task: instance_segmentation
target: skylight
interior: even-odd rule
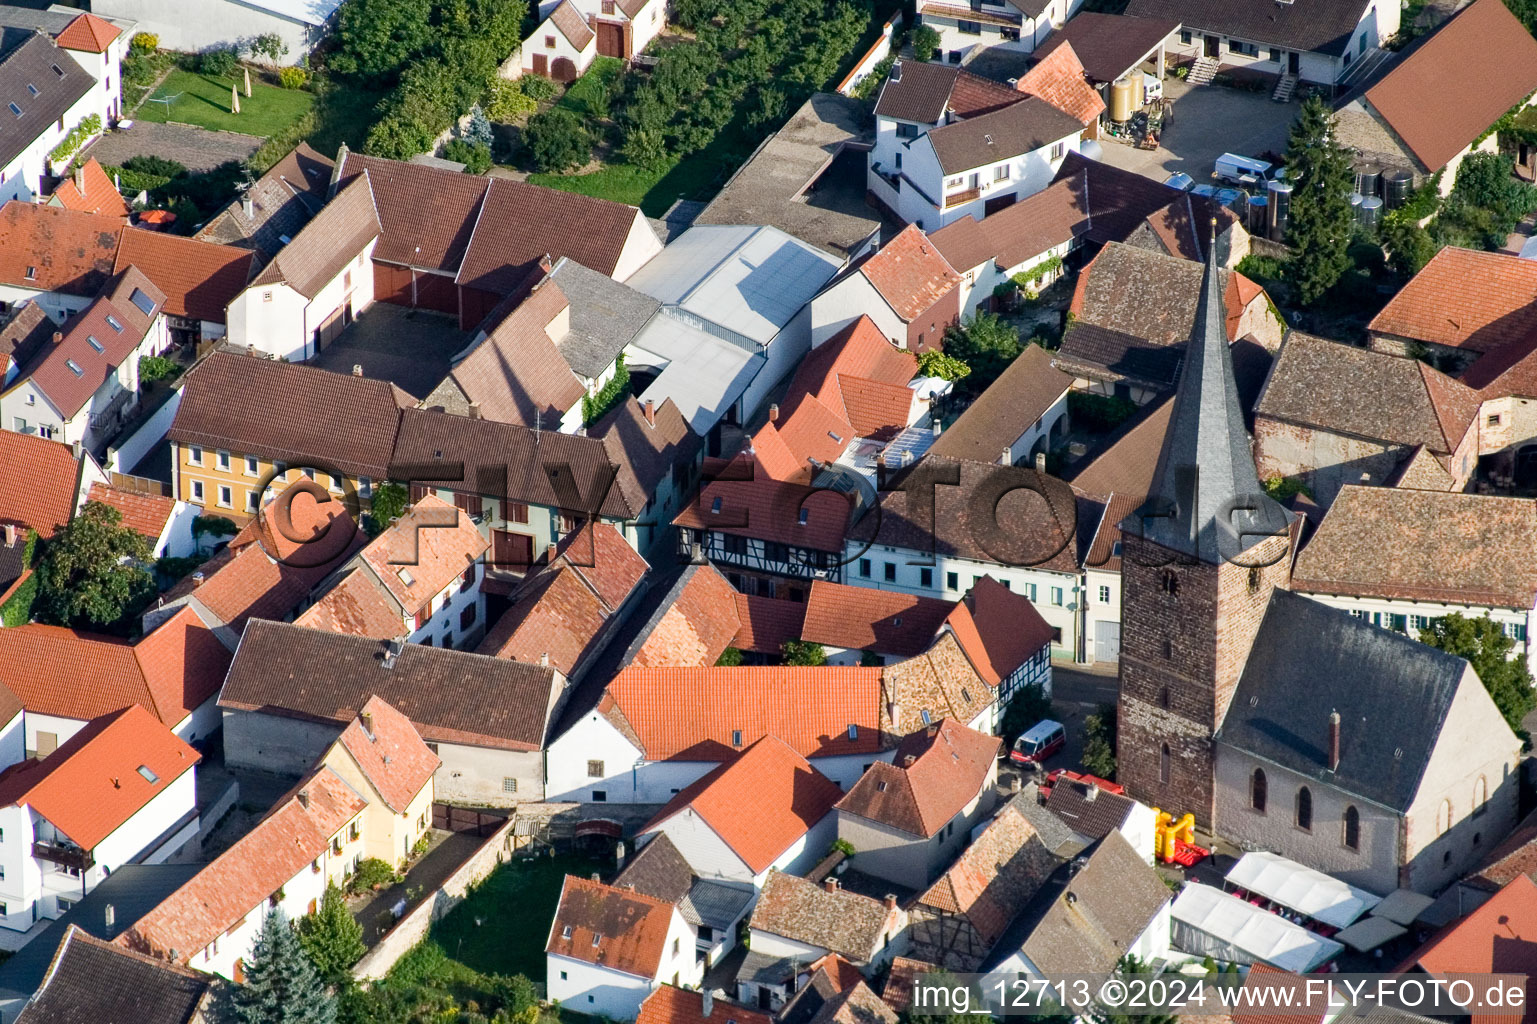
[[[87,340],[91,347],[98,353],[104,353],[104,347],[95,336],[88,336]]]
[[[719,514],[722,506],[722,498],[718,496],[712,499],[711,508],[711,514]]]
[[[407,568],[400,568],[397,573],[399,580],[408,586],[414,584],[414,578]]]
[[[61,78],[65,76],[65,71],[57,64],[55,63],[50,65],[51,68],[57,76]]]
[[[159,779],[158,775],[146,765],[140,765],[137,770],[138,774],[152,785],[158,783]]]
[[[26,87],[30,95],[34,97],[39,96],[39,91],[34,84],[28,83]]]
[[[121,333],[123,329],[122,324],[112,316],[108,315],[105,319],[107,324],[117,333]]]
[[[66,364],[68,368],[76,377],[83,377],[83,369],[72,359],[67,359]]]
[[[130,300],[133,305],[146,315],[150,315],[154,312],[155,306],[154,300],[141,290],[136,287],[130,295]]]
[[[15,117],[20,118],[22,115],[22,110],[16,103],[12,102],[8,104],[9,109]]]
[[[799,525],[803,526],[807,525],[809,516],[809,509],[805,508],[800,508],[798,516],[798,521]]]

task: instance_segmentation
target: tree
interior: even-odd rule
[[[257,36],[249,43],[248,50],[253,58],[264,58],[271,63],[276,63],[288,53],[288,46],[277,33],[266,33]]]
[[[914,1009],[907,1016],[907,1024],[991,1024],[992,1016],[985,1007],[980,989],[974,989],[966,985],[957,977],[946,971],[938,971],[924,980],[925,987],[932,991],[944,989],[952,993],[951,1005],[943,1009],[935,1007],[925,1012]],[[963,1001],[954,999],[952,994],[964,990],[966,994]]]
[[[781,648],[784,664],[788,666],[812,667],[826,665],[827,653],[821,644],[800,640],[785,641]]]
[[[969,321],[947,328],[943,345],[945,354],[959,360],[971,369],[962,386],[974,394],[978,394],[994,381],[1021,352],[1022,348],[1018,330],[996,314],[979,310]]]
[[[464,164],[465,173],[474,174],[484,174],[489,170],[493,162],[489,148],[484,144],[463,139],[451,139],[444,145],[444,157],[449,160]]]
[[[72,627],[108,627],[134,614],[154,593],[153,575],[142,565],[152,556],[148,541],[137,531],[121,524],[122,516],[118,510],[102,502],[90,501],[47,545],[38,569],[39,587],[36,612],[41,621]]]
[[[551,109],[531,116],[525,130],[525,139],[535,166],[542,172],[560,172],[586,163],[591,157],[591,142],[585,127],[573,112],[557,108]]]
[[[234,1019],[241,1024],[332,1024],[336,1019],[336,1002],[301,944],[297,934],[281,909],[274,908],[267,915],[245,966],[246,983],[235,990],[232,1000]]]
[[[971,373],[970,367],[966,363],[950,354],[937,350],[927,350],[919,355],[918,362],[919,372],[922,376],[935,377],[952,382],[962,379]]]
[[[929,25],[920,25],[912,32],[912,45],[915,59],[921,62],[931,61],[940,48],[942,40],[938,32]]]
[[[728,646],[722,651],[715,664],[718,667],[732,667],[741,666],[744,661],[743,653],[740,649]]]
[[[470,109],[464,137],[468,142],[485,146],[489,150],[494,141],[493,130],[489,119],[478,103]]]
[[[1113,704],[1107,704],[1100,707],[1095,714],[1086,716],[1084,720],[1085,739],[1082,760],[1083,766],[1089,773],[1108,780],[1114,780],[1117,768],[1116,754],[1117,746],[1117,707]]]
[[[347,909],[343,892],[333,883],[328,884],[318,912],[301,919],[298,925],[299,940],[309,958],[324,979],[332,985],[341,985],[348,980],[351,967],[367,952],[362,937],[362,928]]]
[[[1435,254],[1438,247],[1427,231],[1416,223],[1395,218],[1388,218],[1384,221],[1381,238],[1388,254],[1388,266],[1397,274],[1406,278],[1414,276],[1424,267]]]
[[[1174,1013],[1141,1010],[1129,1013],[1124,1007],[1111,1004],[1107,1005],[1097,1003],[1084,1017],[1093,1024],[1176,1024],[1181,1018]],[[1125,954],[1117,964],[1116,973],[1122,975],[1154,975],[1147,965],[1134,955]]]
[[[433,38],[430,21],[432,6],[430,0],[349,0],[340,7],[334,37],[337,47],[329,56],[329,66],[338,72],[376,77],[392,77],[408,62],[429,47]]]
[[[1524,736],[1522,721],[1537,704],[1537,696],[1533,692],[1533,678],[1524,657],[1509,657],[1515,642],[1486,614],[1475,619],[1455,612],[1435,620],[1418,635],[1421,642],[1468,660],[1511,728]]]
[[[408,503],[409,497],[406,487],[399,483],[391,481],[377,486],[373,492],[370,511],[365,517],[364,527],[371,537],[377,537],[392,522],[403,514]]]
[[[1302,304],[1309,305],[1321,298],[1350,266],[1347,250],[1351,240],[1353,220],[1349,199],[1353,181],[1349,154],[1337,142],[1337,121],[1326,101],[1316,95],[1308,97],[1291,129],[1286,158],[1287,175],[1292,185],[1287,239],[1295,252],[1286,269]]]

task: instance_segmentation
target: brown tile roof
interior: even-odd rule
[[[877,761],[871,765],[838,804],[838,809],[928,839],[976,799],[987,784],[1002,741],[947,718],[934,725],[906,736],[897,748],[892,762]]]
[[[721,1024],[728,1019],[739,1024],[772,1024],[770,1016],[745,1007],[719,1001],[718,1007],[722,1017],[704,1016],[702,992],[685,990],[672,985],[660,985],[640,1005],[635,1024]]]
[[[860,981],[827,1000],[808,1024],[898,1024],[898,1017],[864,982]]]
[[[668,820],[685,810],[701,820],[756,874],[763,872],[830,812],[842,794],[838,786],[813,767],[803,756],[770,733],[678,793],[641,831],[646,832],[662,828]]]
[[[1026,818],[1011,804],[1006,804],[987,827],[930,888],[919,896],[916,903],[965,918],[983,941],[989,945],[997,941],[1012,920],[1021,911],[1059,864]]]
[[[932,489],[932,500],[908,500],[909,491],[897,486],[880,494],[880,515],[864,517],[850,532],[862,542],[1002,564],[1034,566],[1051,571],[1076,572],[1077,512],[1072,488],[1060,481],[1025,468],[951,459],[927,455],[909,474],[921,467],[935,479],[952,483]],[[979,510],[990,510],[999,528],[994,532],[986,522],[977,521]]]
[[[76,1024],[83,1021],[131,1020],[137,1024],[184,1024],[201,1019],[198,1012],[214,979],[209,975],[138,954],[93,937],[73,923],[65,923],[62,940],[44,976],[41,989],[22,1007],[13,1024]]]
[[[1293,590],[1414,600],[1428,600],[1529,609],[1537,602],[1537,571],[1527,554],[1537,546],[1537,505],[1527,499],[1349,485],[1342,488],[1320,526],[1295,563]]]
[[[321,598],[294,619],[295,624],[309,628],[379,640],[408,636],[409,629],[403,622],[398,606],[393,603],[376,578],[364,568],[355,564],[343,571],[343,575]]]
[[[1054,631],[1024,595],[1015,593],[988,575],[983,575],[953,608],[945,621],[977,673],[990,685],[995,687],[1043,648],[1051,643]]]
[[[168,435],[172,441],[284,461],[291,467],[311,466],[380,481],[387,478],[400,411],[390,383],[311,367],[216,350],[186,374],[183,398]],[[272,398],[279,394],[294,414],[276,416]]]
[[[405,813],[411,803],[428,783],[442,760],[430,750],[407,718],[381,698],[374,696],[365,703],[358,716],[349,723],[338,739],[389,808],[398,813]]]
[[[898,1013],[907,1013],[912,1001],[913,988],[918,978],[938,971],[937,965],[903,956],[892,958],[891,965],[882,993],[882,999],[890,1008]]]
[[[0,282],[29,290],[57,292],[90,298],[98,294],[112,273],[123,226],[120,220],[105,216],[13,200],[0,207]]]
[[[266,900],[322,856],[333,837],[366,808],[366,801],[329,767],[321,767],[295,785],[252,830],[113,942],[121,946],[183,964],[249,914],[261,910]]]
[[[1104,508],[1084,562],[1085,567],[1117,572],[1121,571],[1121,556],[1119,546],[1123,538],[1118,526],[1145,501],[1145,495],[1112,492]]]
[[[275,255],[265,269],[250,283],[254,286],[284,283],[312,301],[323,288],[355,260],[381,232],[367,171],[350,181]]]
[[[676,525],[728,534],[760,538],[818,551],[842,552],[847,532],[850,509],[848,500],[834,491],[813,489],[805,483],[777,480],[758,467],[750,455],[743,455],[711,476],[708,468],[698,499],[684,507],[674,519]],[[803,524],[798,517],[803,510],[807,518]],[[716,499],[720,500],[719,511],[714,507]]]
[[[1073,376],[1054,368],[1052,354],[1038,345],[1028,344],[1020,354],[971,406],[935,440],[929,451],[934,455],[985,462],[997,462],[1006,450],[1021,438],[1072,386]]]
[[[565,412],[580,402],[586,391],[559,352],[556,343],[563,332],[568,302],[555,281],[546,277],[523,301],[507,312],[480,343],[451,370],[450,378],[469,402],[479,403],[482,416],[495,421],[548,428],[556,426]]]
[[[0,523],[12,523],[34,529],[44,538],[49,538],[73,516],[81,467],[69,445],[35,436],[0,430],[0,465],[7,470],[0,473]]]
[[[334,166],[332,160],[316,151],[306,143],[300,143],[193,236],[198,239],[254,249],[260,262],[265,262],[297,235],[326,202]],[[246,213],[245,204],[248,200],[251,205],[250,217]]]
[[[891,344],[868,316],[863,315],[803,357],[787,392],[781,421],[788,421],[809,395],[835,414],[842,417],[859,437],[883,438],[894,435],[910,423],[914,398],[908,384],[918,373],[916,356]]]
[[[558,547],[555,566],[575,571],[611,610],[620,608],[650,570],[649,565],[616,528],[609,524],[589,524],[563,539]]]
[[[624,666],[642,669],[675,666],[713,666],[741,627],[736,601],[737,593],[723,575],[710,563],[688,565],[650,618],[640,626],[623,662]]]
[[[561,509],[585,517],[596,513],[610,519],[634,519],[642,510],[629,506],[623,486],[613,486],[615,472],[604,440],[482,419],[476,420],[440,412],[404,409],[393,455],[400,471],[410,470],[410,479],[423,485],[471,491],[500,499]],[[437,465],[442,465],[442,476],[433,476]]]
[[[880,669],[858,667],[743,667],[628,668],[620,672],[607,686],[598,710],[636,737],[648,760],[720,760],[771,733],[806,758],[881,750]],[[734,733],[740,733],[741,742],[733,744]]]
[[[776,870],[768,875],[750,919],[750,928],[836,953],[857,964],[868,963],[888,936],[894,910],[879,900],[841,888],[827,888],[821,884]]]
[[[1436,454],[1421,444],[1415,447],[1410,455],[1384,483],[1392,487],[1424,490],[1451,491],[1457,487],[1457,480],[1449,470],[1450,456]],[[1294,501],[1307,499],[1305,495],[1298,494]],[[1316,525],[1316,517],[1310,515],[1309,519]]]
[[[16,369],[32,364],[43,346],[50,344],[57,326],[40,305],[33,301],[22,305],[0,330],[0,357],[5,357],[7,368]]]
[[[458,273],[491,179],[422,165],[365,156],[355,152],[345,152],[340,155],[335,179],[343,186],[365,170],[369,175],[382,231],[374,257],[383,262],[452,274]]]
[[[105,297],[99,297],[64,322],[61,342],[42,348],[35,364],[22,370],[67,420],[80,412],[100,387],[135,350],[143,341],[149,325],[130,316]],[[157,294],[149,296],[153,301],[163,298]],[[122,329],[111,327],[112,322],[120,324]],[[154,301],[158,312],[162,302]]]
[[[935,634],[956,605],[949,601],[838,583],[818,579],[812,582],[804,608],[805,619],[800,639],[851,650],[865,650],[904,657],[916,656],[928,649]]]
[[[1519,876],[1524,875],[1530,879],[1537,871],[1537,812],[1522,820],[1515,830],[1492,850],[1481,867],[1464,881],[1477,887],[1494,891],[1503,887]]]
[[[672,905],[638,894],[567,874],[546,945],[547,954],[558,955],[644,978],[655,978],[665,953],[666,940],[675,909]]]
[[[972,721],[997,700],[995,691],[976,671],[952,632],[946,631],[939,636],[924,653],[888,666],[883,670],[882,681],[883,706],[896,717],[889,726],[894,735],[903,736],[922,729],[945,716],[964,722]]]
[[[372,696],[383,698],[407,717],[427,742],[450,742],[512,750],[539,750],[545,743],[550,725],[550,712],[560,688],[552,669],[420,644],[406,644],[389,667],[384,666],[388,643],[262,620],[248,622],[218,702],[228,710],[260,711],[330,722],[350,721]]]
[[[1421,362],[1354,347],[1294,331],[1285,339],[1255,411],[1258,416],[1342,434],[1426,447],[1442,454],[1454,452],[1468,430],[1475,428],[1480,399],[1471,389]]]
[[[980,220],[965,216],[933,233],[929,239],[951,265],[963,271],[973,269],[992,260],[1002,267],[1012,267],[1085,234],[1091,225],[1088,206],[1089,191],[1086,173],[1080,172],[1069,177],[1060,176],[1046,188]]]
[[[917,225],[911,223],[861,265],[860,271],[904,322],[912,321],[940,300],[960,283],[960,277]]]
[[[1045,807],[1080,835],[1092,840],[1098,840],[1122,828],[1137,802],[1128,797],[1101,790],[1096,784],[1063,779],[1053,786]]]
[[[581,13],[570,0],[562,0],[546,19],[556,27],[571,45],[578,51],[583,51],[594,39],[595,33],[587,24]]]
[[[95,158],[90,158],[81,167],[78,173],[85,186],[83,193],[73,175],[62,179],[52,195],[58,203],[68,209],[119,218],[126,218],[130,211],[125,200]]]
[[[1032,152],[1057,141],[1074,136],[1083,129],[1083,121],[1077,116],[1063,111],[1044,98],[1029,96],[1007,107],[930,130],[925,136],[934,150],[941,168],[947,174],[958,173]]]
[[[1090,81],[1101,83],[1112,82],[1137,65],[1146,54],[1179,28],[1179,21],[1082,11],[1060,28],[1055,29],[1033,53],[1031,57],[1047,57],[1060,46],[1070,45]]]
[[[121,34],[121,30],[115,25],[96,15],[87,12],[79,15],[54,38],[58,46],[68,49],[87,52],[104,53],[110,44]]]
[[[124,491],[98,482],[92,484],[88,496],[90,501],[98,501],[111,506],[122,514],[121,524],[137,531],[153,544],[158,541],[176,506],[175,501],[169,498],[145,493]]]
[[[670,398],[652,407],[653,422],[648,419],[644,407],[632,397],[622,402],[601,420],[588,429],[589,436],[601,438],[613,464],[619,467],[618,485],[632,508],[643,508],[677,466],[692,464],[705,440],[690,429],[688,422]]]
[[[1041,58],[1017,83],[1017,90],[1025,94],[1040,97],[1062,112],[1074,117],[1082,128],[1094,122],[1106,109],[1105,102],[1087,80],[1085,70],[1071,42],[1065,41],[1043,54],[1035,54]]]
[[[678,904],[686,897],[697,879],[685,858],[665,832],[660,832],[650,838],[630,859],[614,881],[616,887],[629,888],[667,903]]]
[[[1351,41],[1352,34],[1370,5],[1369,0],[1328,0],[1314,4],[1286,5],[1233,3],[1229,0],[1132,0],[1125,10],[1131,16],[1162,18],[1181,22],[1187,27],[1285,47],[1304,52],[1313,51],[1339,56]]]
[[[227,306],[247,285],[255,270],[254,258],[249,250],[214,244],[161,232],[129,227],[123,229],[113,268],[115,274],[132,265],[136,266],[165,293],[165,313],[222,324],[225,320]]]
[[[1496,253],[1488,253],[1448,246],[1441,249],[1369,323],[1369,331],[1489,354],[1510,342],[1523,342],[1537,334],[1537,261]]]
[[[511,292],[541,259],[567,257],[595,271],[611,276],[615,272],[640,212],[635,207],[504,178],[490,178],[483,207],[456,279],[460,285],[500,294]]]
[[[202,757],[141,706],[133,705],[90,722],[43,760],[32,759],[14,766],[0,778],[0,806],[29,806],[85,851],[92,850],[197,763]]]
[[[912,61],[897,61],[876,100],[876,116],[937,125],[949,110],[962,117],[971,117],[1018,102],[1019,94],[1009,87],[959,68],[942,64]]]
[[[778,655],[786,641],[803,639],[803,627],[808,607],[805,602],[737,593],[735,597],[740,628],[730,644],[739,650]]]
[[[1507,110],[1526,99],[1537,87],[1537,41],[1500,0],[1476,0],[1434,31],[1424,43],[1411,51],[1365,93],[1365,99],[1429,172],[1438,171],[1494,124]],[[1469,76],[1464,71],[1475,66],[1500,69],[1491,76]]]

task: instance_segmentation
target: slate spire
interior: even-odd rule
[[[1235,378],[1227,329],[1223,282],[1218,255],[1225,239],[1217,238],[1213,220],[1194,326],[1183,356],[1169,430],[1159,457],[1147,503],[1122,526],[1124,531],[1141,536],[1171,550],[1209,564],[1219,564],[1287,526],[1289,514],[1264,494],[1258,479]]]

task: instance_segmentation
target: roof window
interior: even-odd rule
[[[22,110],[16,103],[12,102],[8,104],[9,109],[15,117],[20,118],[24,112]]]
[[[742,747],[743,735],[741,730],[732,730],[732,745],[736,747]]]
[[[25,277],[28,280],[36,280],[36,266],[28,266],[26,270]]]
[[[562,938],[568,940],[572,937],[572,927],[568,925],[563,927]]]
[[[108,326],[118,333],[122,332],[123,328],[122,324],[109,314],[105,319]]]
[[[159,782],[159,776],[151,769],[146,765],[140,765],[137,770],[138,774],[148,782],[153,785]]]
[[[920,717],[923,724],[927,725],[931,724],[931,716],[929,710],[924,709],[920,711]]]
[[[887,783],[884,781],[878,781],[876,785],[878,792],[882,792],[886,791],[887,787]]]
[[[104,353],[104,347],[95,336],[88,335],[88,342],[92,349],[98,353]]]
[[[798,524],[802,526],[807,525],[809,517],[809,509],[805,508],[800,508],[798,515]]]
[[[68,368],[76,377],[83,377],[83,369],[72,359],[66,359],[66,365]]]
[[[397,575],[401,582],[408,586],[414,584],[415,580],[407,568],[402,568],[398,570]]]
[[[713,498],[711,505],[711,514],[719,514],[722,506],[722,498],[718,496]]]
[[[858,738],[857,731],[857,724],[851,724],[848,726],[847,735],[849,740],[855,740]]]
[[[136,287],[130,295],[130,302],[137,308],[146,315],[150,315],[154,312],[155,306],[154,300],[141,290]]]
[[[65,74],[64,70],[56,63],[54,63],[49,66],[59,78],[63,78]]]
[[[26,87],[30,95],[34,97],[39,96],[39,90],[34,84],[28,83]]]
[[[594,933],[592,941],[592,946],[595,947],[599,946],[601,939],[601,935],[598,933]]]

